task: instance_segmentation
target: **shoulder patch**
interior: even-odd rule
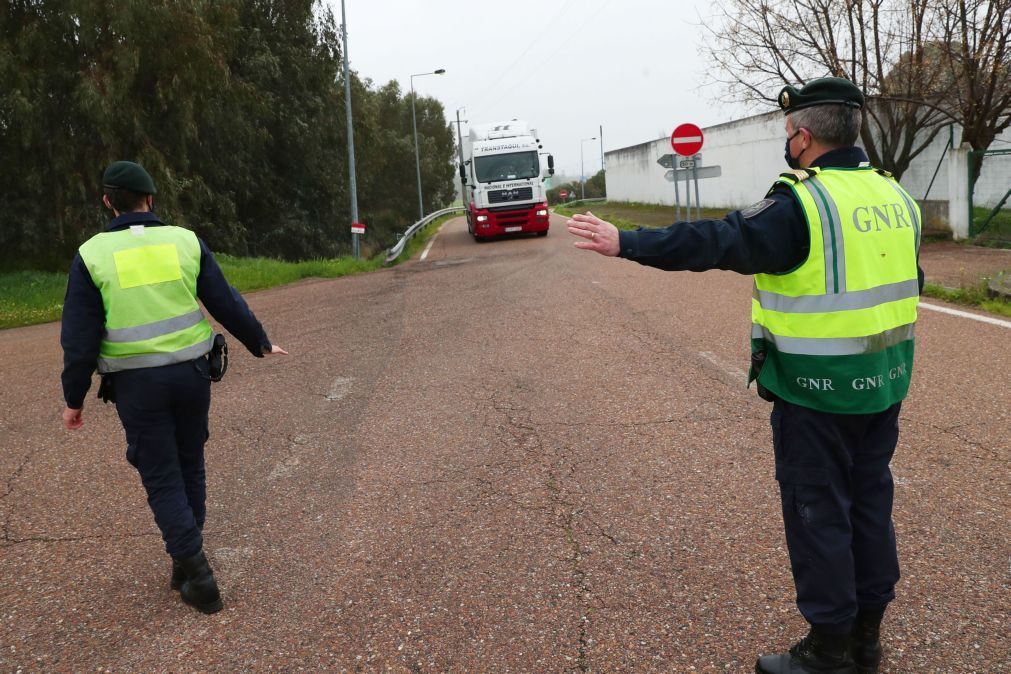
[[[795,170],[791,170],[780,174],[780,177],[786,179],[790,180],[795,183],[801,182],[817,174],[815,172],[808,169],[797,169]]]
[[[740,212],[743,218],[748,219],[753,218],[769,208],[776,203],[775,200],[766,198],[761,200],[742,210]]]

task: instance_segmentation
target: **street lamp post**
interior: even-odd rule
[[[583,150],[585,142],[598,140],[596,137],[581,139],[581,147],[580,151],[581,159],[581,199],[585,199],[585,176],[583,158]]]
[[[466,182],[463,171],[464,171],[464,160],[462,148],[462,136],[460,114],[461,110],[466,110],[466,108],[461,108],[456,110],[457,125],[458,133],[458,142],[459,164],[458,171],[460,175],[461,185],[461,200],[465,206],[467,202],[466,193]],[[463,122],[467,122],[469,120],[462,120]]]
[[[356,173],[351,96],[350,74],[348,58],[348,50],[345,5],[344,0],[341,1],[342,19],[341,29],[343,37],[343,61],[345,89],[346,123],[347,127],[349,171],[352,225],[355,226],[358,222],[359,216],[356,189]],[[352,232],[353,255],[356,260],[360,257],[360,249],[359,234]]]
[[[600,150],[601,167],[602,173],[606,171],[604,163],[603,137],[603,130],[601,124],[599,128]],[[605,182],[605,194],[603,195],[606,199],[606,179]]]
[[[424,212],[420,168],[420,157],[417,128],[415,102],[416,97],[413,85],[413,78],[428,75],[440,75],[446,73],[445,69],[440,68],[434,71],[416,74],[412,74],[410,78],[412,113],[412,122],[413,126],[416,160],[417,186],[419,206],[419,220],[424,219]]]

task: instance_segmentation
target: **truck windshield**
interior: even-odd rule
[[[537,151],[527,151],[514,153],[491,155],[475,158],[475,168],[478,181],[484,183],[507,180],[534,178],[538,176],[540,172]]]

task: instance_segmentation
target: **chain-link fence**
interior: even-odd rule
[[[1006,246],[1011,246],[1011,149],[996,149],[985,151],[974,151],[969,153],[970,214],[969,235],[976,243]]]

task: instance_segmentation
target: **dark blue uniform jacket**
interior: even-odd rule
[[[788,186],[777,184],[765,199],[746,209],[729,213],[723,219],[703,220],[676,223],[663,229],[643,229],[619,232],[620,256],[648,266],[670,271],[722,269],[750,275],[760,273],[782,273],[795,269],[807,259],[810,246],[809,229],[800,204]],[[822,155],[812,165],[824,168],[832,167],[853,168],[869,160],[861,148],[853,146],[835,149]],[[920,290],[923,285],[923,272],[918,268]]]
[[[105,322],[104,306],[101,295],[79,253],[73,260],[69,274],[62,318],[61,342],[64,352],[63,389],[67,407],[80,410],[91,383],[91,375],[96,369]],[[239,293],[228,284],[213,255],[204,242],[200,239],[201,253],[200,269],[197,281],[197,296],[212,317],[234,336],[257,358],[273,348],[263,328]],[[164,225],[153,212],[124,213],[112,220],[106,231],[119,231],[132,225],[159,226]]]

